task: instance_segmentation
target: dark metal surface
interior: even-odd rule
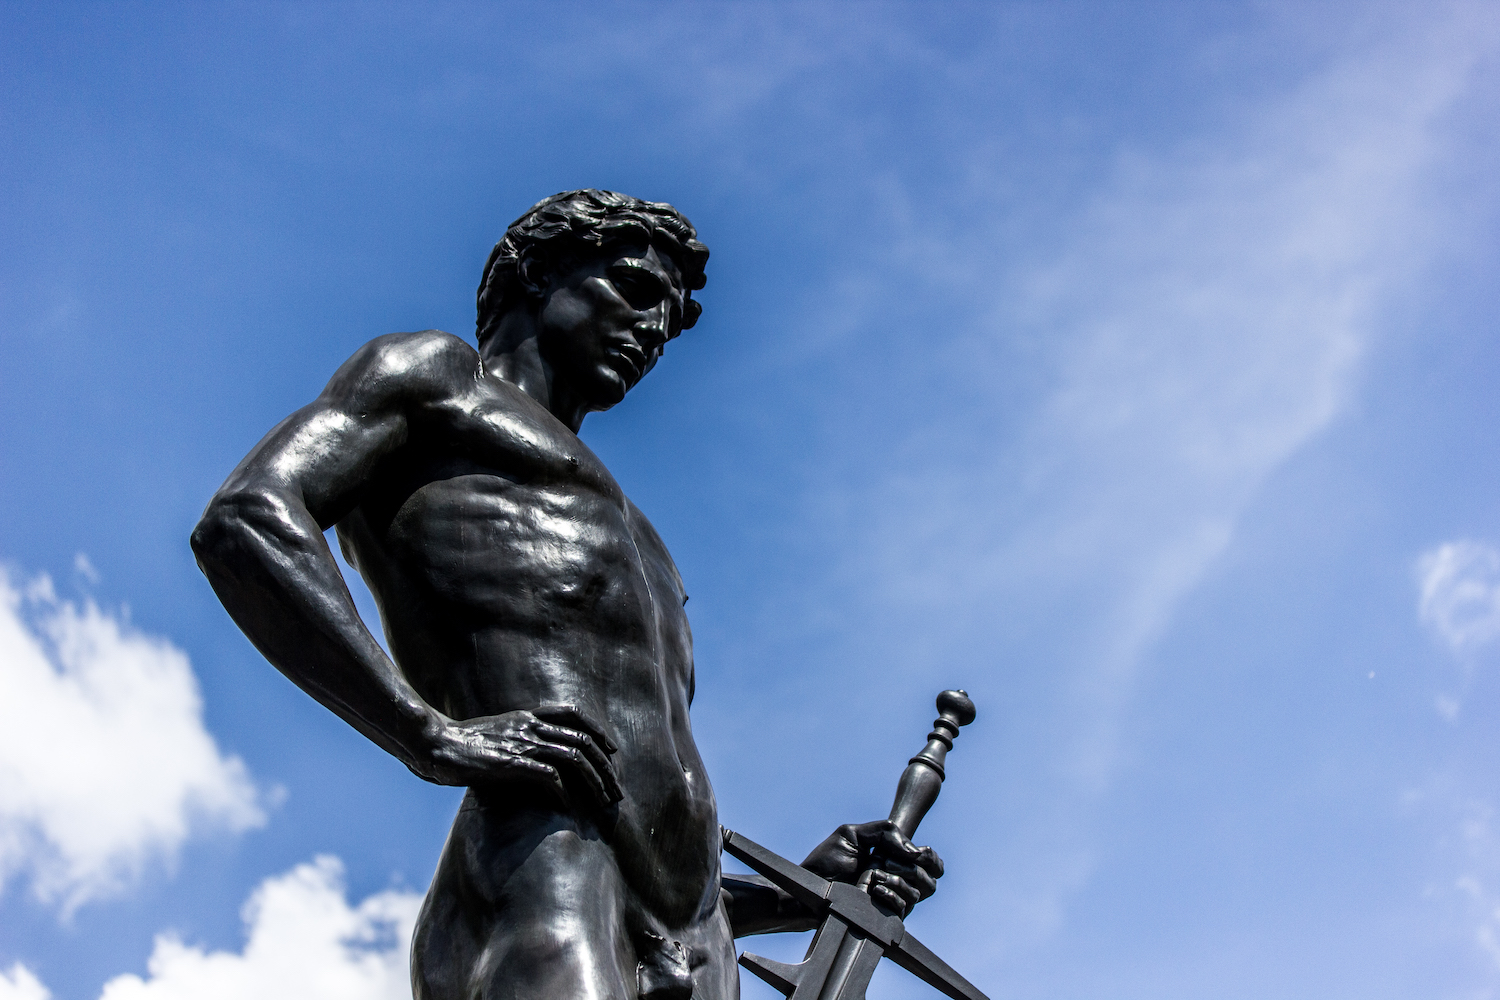
[[[864,1000],[866,990],[882,956],[887,957],[955,1000],[988,1000],[982,993],[906,931],[899,915],[878,905],[864,890],[873,870],[864,874],[858,886],[826,881],[735,832],[724,831],[725,850],[820,914],[823,919],[802,963],[791,965],[746,952],[739,959],[743,966],[793,1000]],[[936,699],[940,714],[925,748],[912,758],[899,781],[890,822],[909,838],[937,797],[945,776],[945,759],[960,728],[975,719],[975,707],[964,691],[944,691]]]
[[[371,341],[342,366],[319,397],[272,429],[238,466],[210,502],[191,540],[200,566],[236,623],[281,672],[424,779],[468,788],[421,913],[413,946],[413,985],[417,998],[730,998],[739,995],[732,936],[814,926],[817,916],[807,903],[763,880],[720,876],[721,835],[713,793],[688,724],[695,672],[682,581],[662,540],[577,433],[586,414],[612,407],[652,369],[670,341],[697,319],[707,250],[675,209],[606,192],[582,190],[544,200],[511,226],[486,265],[479,295],[478,348],[441,331],[393,334]],[[886,821],[840,827],[803,862],[811,877],[864,883],[872,897],[897,913],[932,893],[942,862]],[[322,533],[329,526],[376,598],[391,653],[388,657],[361,621]]]

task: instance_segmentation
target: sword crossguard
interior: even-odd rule
[[[792,1000],[864,1000],[865,989],[882,955],[955,1000],[985,1000],[989,999],[912,935],[899,918],[878,908],[865,892],[845,883],[829,882],[738,833],[725,829],[722,834],[724,850],[799,900],[823,919],[802,963],[784,963],[747,952],[741,955],[738,963]]]

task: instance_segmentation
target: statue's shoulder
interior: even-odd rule
[[[327,392],[351,402],[383,408],[393,404],[438,402],[463,393],[472,386],[476,373],[481,370],[481,361],[474,347],[454,335],[438,330],[386,334],[369,341],[352,355],[330,381]]]
[[[431,329],[414,332],[392,333],[371,340],[355,353],[348,364],[357,366],[363,375],[407,381],[447,380],[456,375],[472,376],[481,363],[476,348],[455,335],[439,330]]]

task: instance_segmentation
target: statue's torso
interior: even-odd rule
[[[573,704],[598,722],[620,747],[612,759],[624,793],[617,816],[600,815],[599,825],[642,904],[671,926],[707,917],[718,901],[719,839],[714,797],[692,737],[688,713],[693,691],[692,649],[681,579],[660,537],[597,458],[574,434],[513,385],[488,375],[454,387],[453,396],[412,416],[405,445],[383,460],[356,509],[338,524],[340,541],[376,596],[393,657],[425,700],[452,718],[465,719],[552,704]],[[572,808],[591,810],[581,789]]]

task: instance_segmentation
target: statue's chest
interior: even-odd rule
[[[488,580],[496,590],[529,594],[560,605],[619,606],[666,625],[675,633],[685,597],[679,575],[662,541],[645,516],[631,504],[601,461],[569,430],[529,400],[515,401],[502,382],[498,391],[476,393],[477,398],[443,412],[442,419],[413,425],[411,438],[378,477],[380,484],[361,507],[386,552],[403,564],[439,575]]]
[[[492,379],[477,384],[473,393],[438,412],[436,419],[413,428],[413,437],[406,449],[406,461],[432,465],[457,464],[476,471],[484,470],[519,484],[574,493],[591,493],[624,511],[627,502],[620,488],[598,457],[571,431],[523,393],[507,383]]]

